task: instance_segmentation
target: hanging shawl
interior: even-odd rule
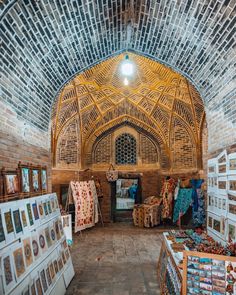
[[[178,194],[177,200],[176,200],[174,209],[173,222],[176,222],[179,218],[179,217],[184,215],[186,213],[192,202],[192,198],[193,190],[192,188],[180,188]]]
[[[198,198],[197,189],[201,188],[201,186],[204,181],[203,179],[193,179],[190,181],[193,189],[192,195],[193,203],[193,209],[195,212],[198,211],[198,206],[199,206],[198,202]]]

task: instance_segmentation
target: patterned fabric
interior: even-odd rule
[[[192,194],[193,202],[193,211],[197,212],[198,210],[198,205],[199,207],[198,200],[197,189],[201,188],[201,186],[204,181],[203,179],[192,179],[190,182],[192,186],[193,190],[193,196]]]
[[[163,183],[162,189],[161,191],[161,195],[163,199],[163,203],[162,216],[163,219],[172,219],[173,207],[173,196],[175,188],[175,180],[171,178],[169,180],[165,180]]]
[[[94,226],[95,222],[95,199],[90,186],[88,182],[84,181],[85,182],[74,182],[72,181],[70,185],[71,185],[72,193],[74,201],[75,207],[75,232],[81,231],[81,230]]]
[[[179,191],[177,199],[175,203],[173,221],[176,222],[179,218],[180,216],[184,215],[187,211],[192,202],[192,195],[193,189],[191,188],[180,188]]]
[[[90,189],[91,189],[94,200],[94,208],[95,206],[94,210],[95,208],[94,213],[94,222],[97,223],[98,221],[98,199],[96,186],[94,181],[92,180],[90,180],[89,183]]]
[[[164,180],[162,186],[161,192],[161,196],[162,196],[166,193],[173,193],[175,189],[176,183],[174,179],[170,178],[169,180]]]
[[[193,213],[192,219],[193,217],[193,225],[195,226],[199,226],[205,223],[206,219],[205,202],[204,194],[202,190],[203,189],[197,189],[198,203],[198,210],[196,211],[193,210],[192,215]]]

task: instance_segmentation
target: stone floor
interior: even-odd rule
[[[107,225],[103,228],[97,227],[84,231],[82,235],[75,235],[72,251],[72,257],[75,270],[75,276],[67,290],[67,295],[81,295],[85,294],[98,295],[136,295],[147,294],[149,295],[160,294],[157,279],[157,273],[156,269],[161,243],[161,232],[157,229],[142,229],[134,227],[132,224],[117,223],[115,224]]]

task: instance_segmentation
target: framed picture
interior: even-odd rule
[[[42,192],[47,192],[47,169],[46,167],[42,167],[41,172],[41,180]]]
[[[19,167],[20,175],[21,192],[21,193],[25,195],[30,195],[30,169],[29,165],[22,165],[21,162],[19,162],[18,167]]]
[[[4,193],[4,198],[6,201],[10,199],[14,199],[15,197],[19,197],[20,191],[19,172],[19,170],[18,169],[14,170],[5,170],[3,167],[2,171],[3,183]]]
[[[31,174],[31,194],[36,194],[36,195],[41,193],[41,168],[39,167],[34,167],[32,166],[30,170]]]

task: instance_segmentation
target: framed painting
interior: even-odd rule
[[[47,169],[46,167],[42,167],[41,172],[41,184],[42,192],[45,193],[46,193],[48,189],[47,188]]]
[[[2,171],[3,182],[4,200],[7,201],[12,200],[10,199],[15,199],[19,198],[20,192],[19,172],[19,170],[18,169],[14,170],[5,170],[5,168],[3,168]]]
[[[41,193],[41,168],[39,167],[31,167],[31,194],[33,195],[37,195]]]
[[[30,169],[29,165],[22,165],[21,162],[19,162],[18,167],[19,167],[20,175],[21,193],[24,195],[30,195]]]

